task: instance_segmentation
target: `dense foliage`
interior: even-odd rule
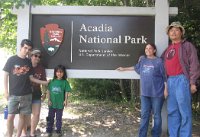
[[[197,0],[179,0],[175,1],[172,1],[170,6],[174,6],[178,7],[179,11],[178,15],[170,19],[171,23],[173,21],[180,21],[185,28],[186,31],[185,38],[193,43],[196,47],[198,51],[199,59],[200,57],[200,13],[200,2]]]
[[[107,100],[120,101],[122,99],[120,95],[120,88],[118,86],[118,80],[107,80],[89,79],[88,80],[82,79],[70,79],[70,82],[73,88],[73,94],[77,97],[88,99],[88,98],[92,98],[100,100]]]
[[[72,5],[91,6],[137,6],[149,6],[153,5],[153,2],[151,2],[148,0],[141,1],[139,0],[1,0],[0,3],[0,46],[3,47],[4,47],[10,51],[10,52],[15,53],[16,49],[16,41],[17,35],[16,31],[17,27],[17,19],[16,15],[12,14],[12,9],[15,5],[16,8],[18,8],[25,5],[23,4],[42,5],[63,5],[61,6],[68,5]]]

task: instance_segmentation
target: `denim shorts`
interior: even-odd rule
[[[17,96],[13,95],[9,96],[8,105],[8,114],[23,114],[27,115],[31,114],[32,110],[32,94],[28,94],[28,95],[21,96]]]

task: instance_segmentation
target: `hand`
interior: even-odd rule
[[[168,83],[164,82],[164,96],[166,100],[168,96],[168,91],[167,84]]]
[[[190,89],[192,94],[194,94],[197,90],[197,88],[195,84],[191,84]]]
[[[168,91],[166,87],[164,90],[164,94],[165,100],[168,96]]]
[[[117,68],[116,70],[120,71],[124,71],[124,68],[122,67]]]
[[[47,80],[47,82],[46,80],[44,85],[48,86],[48,85],[51,80]]]

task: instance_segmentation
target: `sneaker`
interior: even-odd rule
[[[31,135],[28,137],[37,137],[37,135]]]
[[[56,130],[57,135],[58,134],[61,134],[61,130]]]
[[[53,131],[47,130],[45,131],[49,134],[53,133],[51,132]]]

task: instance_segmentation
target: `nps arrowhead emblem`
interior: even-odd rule
[[[48,24],[46,25],[44,26],[46,27],[41,27],[40,30],[40,36],[42,44],[42,45],[47,53],[51,56],[53,56],[58,50],[63,40],[64,33],[64,29],[59,28],[58,24]]]

